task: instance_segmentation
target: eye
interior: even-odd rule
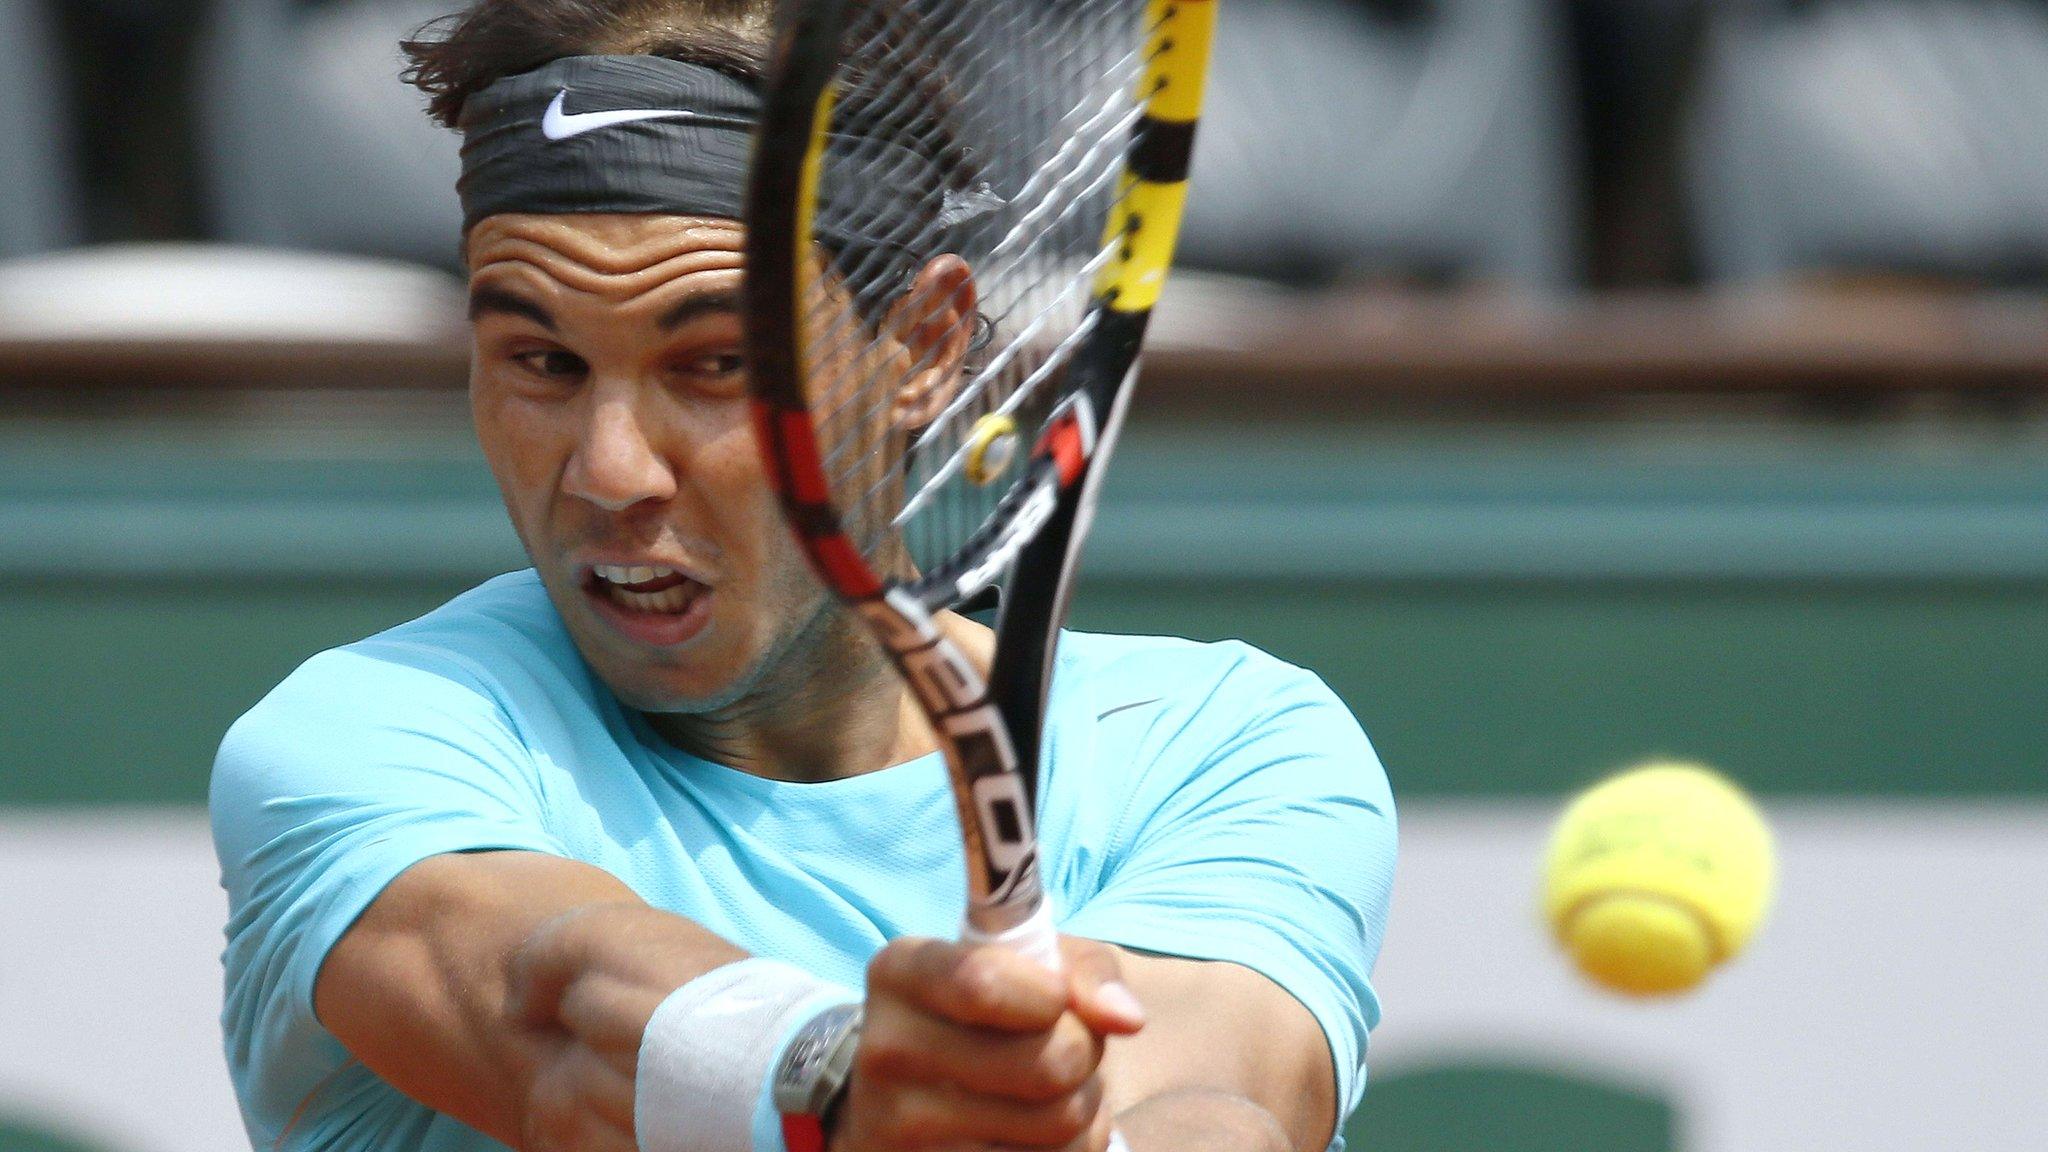
[[[686,369],[697,374],[715,376],[731,375],[743,370],[745,364],[744,357],[736,351],[727,351],[701,355],[686,361]]]
[[[723,350],[685,356],[676,361],[676,370],[694,382],[722,389],[740,387],[746,364],[744,356],[736,350]]]
[[[579,356],[561,349],[543,349],[513,355],[512,360],[531,375],[558,382],[566,382],[579,379],[588,372],[588,363]]]

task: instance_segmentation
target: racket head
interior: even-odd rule
[[[1038,887],[1033,775],[1052,650],[1101,467],[1115,436],[1147,318],[1171,262],[1214,17],[1214,0],[1055,0],[1017,5],[974,0],[786,0],[779,8],[747,210],[746,338],[755,427],[768,474],[797,540],[822,582],[863,616],[929,716],[950,770],[968,856],[970,936],[986,939],[1053,939]],[[935,615],[999,581],[1005,584],[994,666],[986,678],[938,626]]]
[[[1003,579],[1027,544],[1057,520],[1113,437],[1111,424],[1174,248],[1213,20],[1214,0],[1063,0],[995,5],[967,0],[790,0],[781,5],[748,204],[747,339],[756,428],[772,482],[818,576],[843,598],[860,603],[900,589],[934,612]]]

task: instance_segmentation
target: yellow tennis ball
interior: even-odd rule
[[[1654,761],[1611,778],[1572,800],[1553,831],[1545,872],[1544,911],[1559,940],[1587,976],[1610,989],[1637,995],[1671,994],[1696,986],[1713,968],[1739,953],[1754,933],[1770,902],[1775,870],[1771,835],[1758,808],[1741,789],[1703,765]]]

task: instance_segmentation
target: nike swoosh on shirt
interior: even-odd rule
[[[675,109],[618,109],[573,113],[564,111],[565,89],[556,95],[546,110],[541,123],[541,131],[548,140],[557,141],[609,126],[643,120],[667,118],[696,118],[698,114],[692,111]]]
[[[1105,719],[1110,716],[1121,712],[1159,702],[1160,698],[1152,698],[1121,704],[1098,714],[1098,720]]]

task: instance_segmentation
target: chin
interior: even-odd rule
[[[624,683],[599,671],[599,677],[625,706],[644,713],[689,715],[710,713],[726,709],[744,697],[751,686],[752,677],[736,679],[721,689],[704,689],[686,688],[670,684]]]
[[[749,662],[722,651],[640,653],[619,651],[617,643],[607,643],[600,624],[598,641],[592,644],[586,636],[575,635],[578,648],[593,673],[624,704],[639,711],[661,713],[692,713],[713,711],[727,706],[743,697],[758,679],[758,673]]]
[[[571,604],[556,604],[578,653],[597,679],[626,706],[644,712],[703,712],[725,707],[743,696],[757,676],[743,666],[746,662],[727,658],[724,653],[667,651],[635,652],[583,603],[581,590],[570,590]]]

